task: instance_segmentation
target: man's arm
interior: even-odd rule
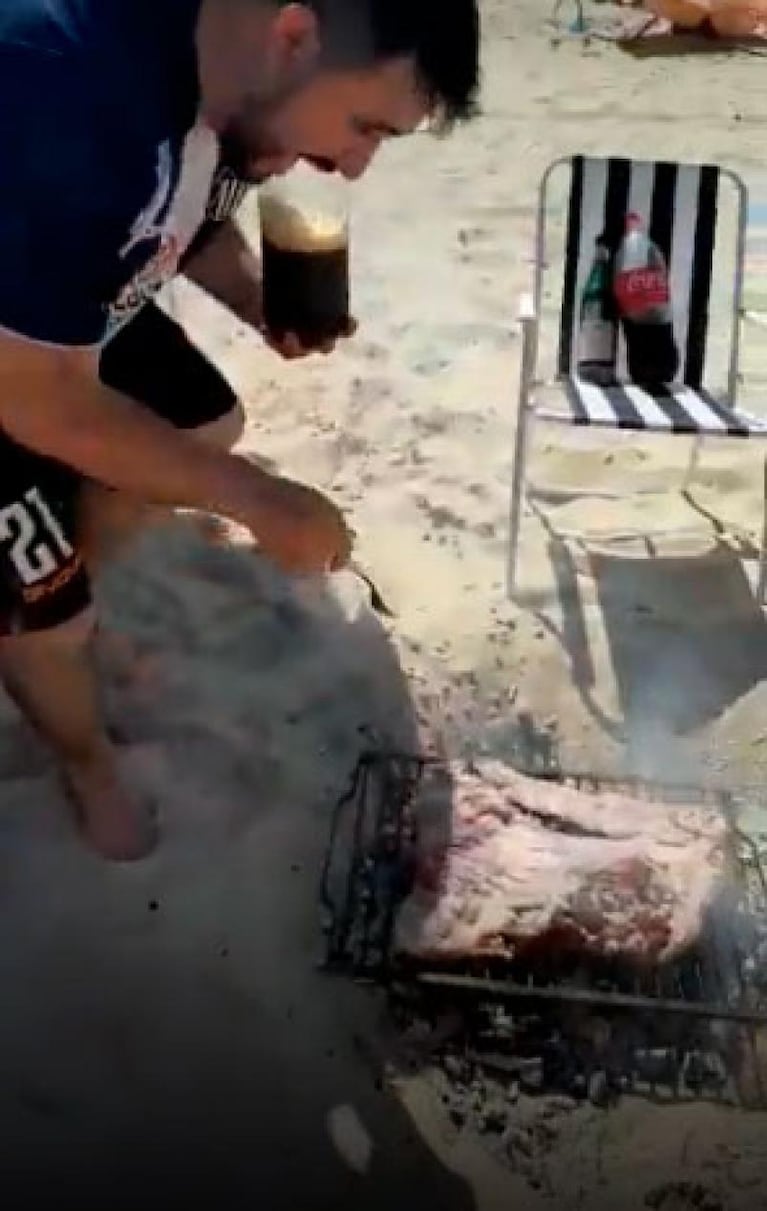
[[[4,333],[0,338],[0,428],[25,447],[58,460],[107,485],[133,493],[150,502],[211,509],[236,519],[253,509],[256,484],[252,471],[237,457],[220,452],[194,440],[128,397],[109,389],[98,380],[98,355],[91,351],[49,347]]]
[[[257,330],[261,330],[263,325],[260,263],[240,229],[236,220],[233,216],[218,225],[200,249],[192,255],[183,267],[184,275],[203,289],[245,323]]]
[[[0,428],[24,446],[65,463],[95,479],[150,501],[210,510],[239,521],[252,531],[263,551],[288,571],[318,572],[347,562],[352,540],[339,511],[327,498],[309,488],[265,471],[243,458],[207,447],[123,395],[104,386],[98,381],[96,355],[88,351],[51,348],[12,336],[0,335]]]

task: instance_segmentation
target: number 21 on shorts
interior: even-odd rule
[[[63,560],[71,559],[74,552],[59,523],[36,486],[27,490],[22,499],[0,508],[0,543],[11,542],[9,554],[20,579],[25,586],[35,584],[55,572]]]

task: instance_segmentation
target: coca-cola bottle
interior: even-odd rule
[[[610,269],[610,250],[603,234],[596,239],[594,256],[591,269],[582,293],[578,345],[578,374],[584,379],[600,384],[606,384],[614,380],[617,345],[617,318],[613,299]]]
[[[679,354],[674,337],[668,272],[664,256],[645,231],[638,215],[631,213],[626,218],[625,234],[616,256],[614,280],[614,294],[626,342],[629,377],[639,384],[658,385],[673,382],[679,366]]]

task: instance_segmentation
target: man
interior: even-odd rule
[[[222,163],[240,180],[257,181],[288,170],[300,157],[354,180],[364,172],[384,138],[408,134],[428,119],[441,126],[470,115],[477,83],[477,0],[2,0],[0,21],[0,670],[8,691],[52,748],[87,839],[104,856],[124,860],[142,855],[151,843],[149,819],[120,780],[115,754],[102,721],[90,655],[92,627],[87,571],[106,539],[149,504],[210,510],[248,526],[263,552],[287,572],[311,574],[342,566],[350,554],[351,536],[338,509],[317,491],[259,469],[230,451],[241,431],[242,411],[232,392],[181,331],[148,300],[188,256],[184,270],[255,325],[259,325],[257,267],[229,222],[197,249],[191,244],[205,219],[213,180]],[[225,215],[214,198],[212,222]]]

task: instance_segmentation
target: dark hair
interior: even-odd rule
[[[408,56],[414,59],[419,84],[428,100],[435,126],[443,130],[476,114],[479,83],[479,25],[478,0],[302,0],[318,14],[326,58],[331,63],[350,66],[372,61]]]

